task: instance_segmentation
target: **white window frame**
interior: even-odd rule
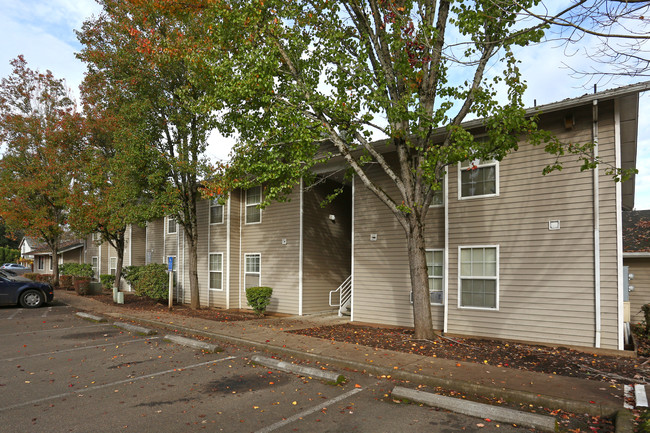
[[[99,232],[93,232],[91,236],[91,240],[92,242],[96,242],[101,240],[101,236]]]
[[[248,253],[244,254],[244,287],[246,283],[246,276],[249,275],[257,275],[258,277],[258,286],[262,286],[261,273],[262,275],[262,260],[261,258],[262,254],[260,253]],[[253,256],[259,256],[259,268],[258,272],[249,272],[247,269],[247,259]]]
[[[166,229],[167,234],[177,234],[178,230],[178,224],[175,218],[174,218],[170,216],[168,217],[167,218],[167,222],[166,227],[167,225],[167,231]],[[174,231],[170,231],[170,223],[173,222]]]
[[[428,275],[428,280],[433,278],[434,279],[440,279],[441,283],[441,291],[438,293],[441,293],[441,302],[431,302],[430,300],[430,305],[436,306],[440,306],[444,305],[444,292],[445,288],[444,283],[445,276],[444,271],[444,249],[426,249],[426,252],[434,252],[432,253],[438,252],[442,253],[442,275],[440,276]],[[410,295],[410,303],[413,304],[413,293],[411,290]],[[435,291],[429,290],[430,296],[431,300],[431,294]],[[427,262],[427,274],[428,272],[428,267],[429,267]]]
[[[458,200],[469,200],[473,199],[495,197],[499,196],[500,190],[500,166],[499,161],[493,159],[484,161],[477,159],[466,161],[469,166],[465,167],[463,165],[465,161],[459,163],[458,164],[458,174],[457,178],[458,196]],[[495,193],[467,196],[462,195],[462,171],[485,169],[483,168],[495,167]]]
[[[214,253],[209,253],[208,258],[208,284],[209,290],[218,291],[224,291],[223,282],[223,269],[224,265],[223,260],[223,253],[219,252]],[[211,264],[211,256],[221,256],[221,269],[217,270],[213,270],[210,268]],[[216,273],[220,274],[220,279],[221,285],[220,283],[221,288],[215,288],[211,286],[212,277],[212,273]]]
[[[49,270],[52,271],[53,271],[53,265],[54,257],[52,256],[50,256],[49,266]]]
[[[444,207],[444,180],[440,182],[441,189],[439,190],[434,191],[434,196],[439,193],[441,197],[442,202],[438,204],[434,203],[434,199],[432,197],[432,201],[429,207],[432,208],[440,208]]]
[[[91,259],[91,266],[93,270],[93,274],[95,278],[99,278],[99,260],[98,256],[92,256]]]
[[[45,265],[44,263],[45,261],[43,256],[37,256],[37,269],[39,270],[43,270],[45,269]]]
[[[218,198],[216,199],[211,199],[209,202],[209,217],[210,225],[223,224],[224,222],[224,205],[218,203]],[[213,221],[212,215],[213,216],[212,212],[213,208],[217,208],[220,207],[221,209],[221,220],[219,221]]]
[[[464,245],[458,247],[458,309],[465,309],[491,311],[499,311],[500,305],[500,250],[499,245]],[[467,249],[478,249],[480,248],[484,249],[491,248],[495,249],[496,259],[496,276],[463,276],[461,273],[461,265],[462,267],[461,256],[462,250]],[[496,281],[495,288],[495,307],[488,307],[466,306],[462,306],[462,280],[492,280]]]
[[[244,220],[246,225],[261,224],[262,222],[262,210],[263,209],[259,208],[259,221],[248,222],[248,211],[249,207],[254,207],[259,205],[262,201],[263,197],[262,193],[263,193],[261,185],[260,186],[250,188],[245,191],[245,198],[244,202],[245,206],[245,218]],[[259,201],[254,203],[248,203],[248,198],[249,190],[256,189],[259,188]]]
[[[109,257],[109,274],[112,275],[116,275],[117,265],[117,257]],[[113,260],[115,265],[113,268]]]

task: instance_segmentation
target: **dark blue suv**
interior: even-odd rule
[[[50,284],[35,282],[26,278],[17,276],[12,276],[5,272],[0,271],[0,305],[15,304],[19,304],[25,308],[35,308],[43,306],[44,304],[53,300],[53,289]]]

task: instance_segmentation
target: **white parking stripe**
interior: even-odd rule
[[[45,330],[25,331],[27,332],[14,333],[0,334],[0,337],[5,336],[12,336],[30,334],[35,334],[65,330],[74,329],[81,329],[93,327],[99,327],[103,326],[106,327],[111,326],[105,323],[103,324],[99,324],[84,326],[76,326],[64,328],[56,328]]]
[[[8,317],[7,316],[7,320],[12,320],[16,315],[21,314],[23,310],[19,309],[17,309],[13,314]]]
[[[255,433],[268,433],[278,429],[299,419],[312,414],[340,401],[344,400],[359,392],[363,390],[362,388],[356,388],[335,398],[328,400],[324,402],[325,404],[318,405],[269,426],[259,430]]]
[[[102,385],[85,388],[77,391],[63,393],[26,402],[0,408],[0,412],[6,411],[35,404],[68,396],[77,395],[88,392],[114,386],[151,378],[171,373],[178,372],[195,368],[210,364],[214,364],[225,361],[231,360],[237,358],[232,356],[182,367],[175,368],[160,372],[150,374],[133,378],[130,378]]]
[[[151,337],[151,338],[136,340],[116,341],[109,343],[98,345],[78,347],[70,349],[59,350],[50,352],[34,354],[25,356],[12,358],[0,359],[0,362],[5,361],[14,361],[29,358],[44,356],[83,350],[104,347],[109,346],[130,344],[130,343],[147,341],[160,338],[158,337]]]

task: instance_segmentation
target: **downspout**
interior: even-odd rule
[[[149,248],[149,232],[150,224],[148,220],[145,225],[145,265],[149,264],[148,256]]]
[[[242,265],[243,261],[242,240],[243,214],[242,206],[243,194],[243,190],[240,189],[240,204],[239,227],[239,279],[238,308],[242,310],[242,276],[244,269],[245,264]]]
[[[130,224],[129,227],[129,266],[132,266],[132,261],[133,253],[132,249],[133,243],[132,224]]]
[[[355,280],[355,198],[355,182],[356,176],[352,176],[352,192],[351,233],[351,286],[350,309],[350,322],[354,321],[354,312]]]
[[[303,315],[303,221],[304,199],[303,183],[303,179],[301,176],[299,185],[300,187],[300,194],[299,205],[300,209],[299,216],[299,257],[298,284],[299,296],[298,315],[301,316]]]
[[[616,196],[616,234],[617,250],[617,288],[617,300],[618,350],[624,350],[624,302],[623,257],[622,210],[622,187],[621,182],[615,182]],[[620,117],[620,108],[619,99],[615,99],[615,122],[614,126],[615,148],[615,161],[616,167],[622,167],[622,159]]]
[[[448,332],[448,315],[449,311],[448,306],[448,290],[449,258],[449,236],[448,199],[448,188],[449,178],[448,173],[445,173],[443,184],[443,195],[444,217],[444,242],[443,265],[443,334]]]
[[[600,348],[601,342],[601,281],[600,277],[601,273],[600,250],[600,218],[599,214],[600,210],[599,195],[599,172],[598,167],[593,169],[593,208],[594,218],[593,222],[594,228],[594,284],[595,332],[595,348]],[[598,100],[594,100],[592,109],[593,125],[592,136],[594,145],[593,152],[594,161],[597,161],[599,156],[598,137]]]
[[[176,267],[177,268],[176,275],[176,297],[177,303],[179,300],[179,283],[181,280],[179,274],[179,270],[183,268],[185,263],[181,266],[180,261],[181,258],[180,253],[180,242],[181,232],[183,235],[183,241],[185,238],[185,232],[183,229],[180,233],[177,228],[177,241],[176,262],[177,260]],[[209,298],[208,300],[208,307],[209,305]],[[200,300],[200,294],[199,297]]]
[[[231,252],[231,244],[230,246],[231,239],[231,235],[230,231],[231,227],[231,197],[229,194],[227,204],[228,209],[227,212],[227,219],[226,223],[227,237],[226,254],[227,258],[226,267],[226,309],[230,309],[230,276],[231,260],[230,256]]]
[[[207,233],[207,247],[208,251],[207,270],[208,280],[207,289],[208,307],[210,307],[210,295],[211,291],[210,284],[210,255],[212,252],[211,238],[212,226],[211,215],[212,199],[208,199]]]

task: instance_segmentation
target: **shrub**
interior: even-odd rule
[[[35,274],[35,279],[34,281],[52,284],[53,276],[52,274]]]
[[[33,281],[37,281],[37,278],[38,274],[33,272],[31,272],[23,274],[23,277],[27,278]]]
[[[264,315],[266,309],[269,304],[272,293],[272,288],[268,287],[251,287],[246,289],[246,296],[248,305],[252,307],[255,312],[259,315]]]
[[[108,274],[104,274],[100,275],[100,281],[104,289],[109,289],[114,286],[115,277],[114,275]]]
[[[73,277],[70,275],[61,275],[59,278],[59,284],[61,288],[68,288],[73,286]]]
[[[75,290],[78,295],[84,296],[89,294],[90,278],[84,277],[75,277],[74,280],[74,286]]]
[[[164,300],[168,299],[168,282],[167,265],[159,264],[152,263],[144,266],[130,266],[125,269],[124,279],[130,283],[135,292],[139,296],[147,296],[156,300]]]
[[[77,277],[81,277],[92,278],[94,274],[91,264],[67,263],[59,265],[59,271],[60,275],[68,275]]]

